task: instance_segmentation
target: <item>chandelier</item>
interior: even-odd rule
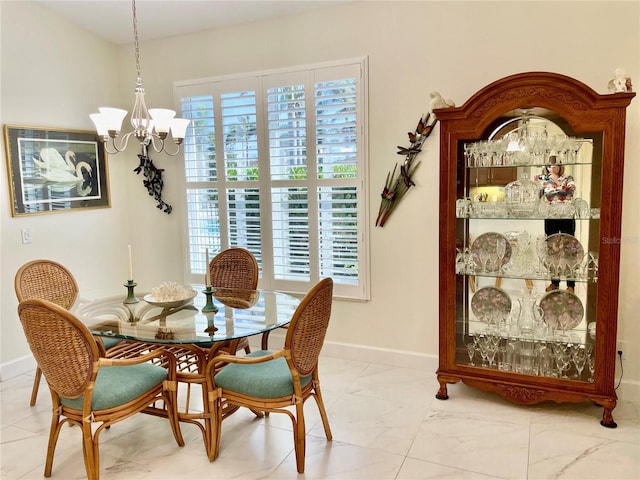
[[[147,155],[147,151],[150,145],[157,153],[164,152],[172,157],[178,154],[190,120],[181,118],[174,118],[176,113],[174,110],[156,108],[148,109],[144,99],[145,91],[143,87],[140,71],[140,60],[136,9],[135,0],[132,0],[133,24],[135,55],[137,73],[135,93],[135,100],[131,116],[131,125],[133,130],[120,138],[116,138],[120,132],[123,121],[128,112],[122,109],[107,107],[99,107],[99,113],[92,113],[90,117],[108,153],[114,154],[125,150],[131,137],[135,136],[141,144],[143,155]],[[165,149],[165,141],[168,136],[170,131],[177,148],[175,152],[170,152]],[[109,151],[109,144],[113,147],[113,151]]]

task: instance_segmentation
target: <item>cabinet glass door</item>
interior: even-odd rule
[[[460,140],[458,144],[456,222],[457,235],[456,264],[456,364],[478,368],[492,369],[519,374],[593,382],[594,350],[597,293],[601,157],[601,133],[575,132],[556,113],[542,109],[509,111],[490,127],[482,139]]]

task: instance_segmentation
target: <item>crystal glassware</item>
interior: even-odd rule
[[[505,256],[506,252],[506,238],[498,238],[496,242],[496,253],[498,257],[499,260],[498,265],[498,269],[501,273],[503,270],[503,260]]]
[[[571,361],[571,355],[569,349],[559,349],[556,353],[556,362],[561,378],[565,379],[569,378],[566,371],[567,371],[570,365]]]
[[[591,383],[595,382],[594,381],[595,361],[595,356],[593,350],[590,355],[587,356],[587,363],[588,369],[590,373],[590,376],[588,380]]]
[[[572,359],[576,368],[577,374],[575,378],[580,379],[582,375],[582,372],[585,366],[587,358],[587,350],[583,347],[579,346],[572,351]]]
[[[468,343],[466,343],[467,352],[469,357],[469,365],[471,366],[475,366],[473,359],[475,354],[476,348],[476,344],[472,341]]]

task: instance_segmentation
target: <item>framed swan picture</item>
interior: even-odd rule
[[[109,183],[106,151],[96,132],[9,125],[4,125],[4,135],[12,216],[72,211],[76,209],[99,208],[110,207]]]

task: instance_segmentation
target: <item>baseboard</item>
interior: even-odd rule
[[[422,369],[435,373],[438,365],[438,360],[437,356],[383,348],[370,347],[354,344],[326,341],[325,340],[322,351],[322,355],[349,360],[384,364],[392,366],[409,368]],[[285,336],[278,331],[273,331],[269,337],[269,349],[272,350],[279,348],[283,345]],[[260,349],[260,336],[250,338],[250,345],[252,349]]]
[[[4,381],[26,373],[34,371],[36,367],[36,363],[34,357],[31,355],[27,355],[0,365],[0,381]]]
[[[438,358],[437,356],[384,348],[376,348],[359,345],[334,342],[325,342],[323,347],[322,354],[347,360],[355,360],[359,361],[383,364],[396,367],[401,367],[424,370],[435,374],[438,366]]]
[[[438,356],[383,348],[376,348],[353,344],[325,341],[322,351],[322,355],[348,360],[376,363],[392,366],[419,369],[435,373],[438,365]],[[30,354],[13,361],[0,365],[0,381],[4,381],[13,377],[33,371],[36,365],[35,360]],[[640,402],[640,382],[633,380],[623,380],[617,391],[618,398],[623,401]],[[285,336],[274,332],[269,337],[270,349],[279,348],[282,344]],[[260,349],[260,335],[252,338],[250,342],[252,349],[256,350]]]
[[[631,380],[629,381],[625,381],[623,380],[620,385],[620,386],[616,391],[619,400],[635,402],[636,403],[640,403],[640,382]]]

